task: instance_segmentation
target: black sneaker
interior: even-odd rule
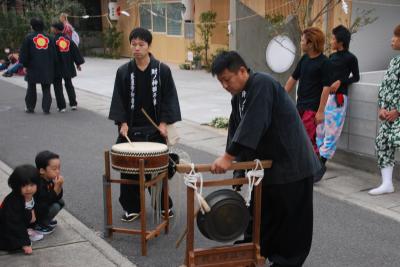
[[[173,218],[174,217],[174,213],[172,209],[169,209],[168,212],[168,216],[169,218]],[[165,210],[162,210],[161,213],[161,214],[164,218],[165,212]]]
[[[129,213],[128,215],[128,212],[125,212],[121,218],[121,221],[128,222],[134,221],[136,219],[141,215],[138,213]]]
[[[55,228],[56,227],[58,222],[56,221],[58,220],[52,220],[49,224],[50,227]]]
[[[54,230],[54,228],[50,226],[43,226],[38,224],[34,226],[34,230],[38,233],[43,235],[47,235],[52,233]]]

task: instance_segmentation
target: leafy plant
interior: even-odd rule
[[[25,18],[17,13],[14,9],[4,13],[0,12],[0,53],[2,53],[2,59],[4,56],[4,48],[10,48],[11,51],[17,51],[22,43],[25,36],[29,30],[29,26]]]
[[[104,45],[105,51],[105,56],[109,56],[113,58],[119,58],[119,51],[122,44],[122,41],[123,33],[117,29],[117,28],[114,24],[110,24],[110,26],[108,29],[104,31],[103,36]]]
[[[200,32],[201,37],[203,42],[205,55],[204,56],[206,65],[208,65],[208,52],[210,47],[209,44],[210,38],[212,37],[214,28],[216,27],[216,19],[217,13],[212,11],[208,11],[200,14],[200,22],[197,26]]]
[[[217,117],[215,118],[211,121],[210,126],[217,128],[226,128],[228,127],[229,119],[225,117]]]
[[[43,20],[45,25],[45,29],[49,29],[51,24],[55,21],[59,21],[59,15],[62,13],[66,13],[69,15],[82,15],[85,13],[85,9],[82,4],[75,0],[71,1],[57,0],[32,0],[28,1],[25,1],[25,13],[24,15],[27,19],[28,22],[31,17],[41,17]]]

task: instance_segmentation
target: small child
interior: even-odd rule
[[[52,233],[58,222],[54,218],[65,205],[62,199],[63,193],[63,189],[62,187],[64,180],[60,173],[60,166],[61,164],[59,155],[49,151],[42,151],[36,155],[35,161],[37,169],[40,174],[40,178],[41,182],[35,196],[36,202],[36,210],[37,220],[34,228],[36,232],[44,235]]]
[[[36,241],[42,239],[43,235],[37,233],[28,226],[36,221],[36,217],[34,208],[35,204],[34,194],[37,192],[37,188],[40,182],[39,174],[36,168],[31,165],[22,165],[17,167],[9,177],[8,182],[12,192],[6,196],[0,207],[0,249],[10,251],[19,249],[23,250],[25,254],[31,254],[32,250],[31,241]]]

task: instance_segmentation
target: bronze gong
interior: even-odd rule
[[[211,209],[210,212],[203,214],[200,211],[197,216],[197,224],[200,231],[203,235],[209,239],[220,242],[229,242],[235,240],[243,234],[248,225],[250,217],[249,211],[242,196],[237,192],[230,189],[223,189],[212,192],[205,199]]]

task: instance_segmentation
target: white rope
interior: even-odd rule
[[[195,170],[194,165],[195,164],[191,163],[191,170],[189,173],[185,173],[184,177],[184,181],[185,185],[193,189],[195,193],[196,198],[198,202],[199,208],[203,215],[205,212],[209,212],[210,209],[208,205],[202,196],[203,184],[203,178],[201,173],[196,173]],[[201,187],[197,188],[197,182],[200,181],[200,186]]]
[[[255,168],[247,172],[246,176],[248,180],[248,192],[247,196],[245,200],[246,202],[246,206],[250,206],[251,198],[252,191],[254,186],[258,186],[262,180],[264,176],[264,170],[260,160],[256,159],[255,160],[256,164]],[[256,177],[258,178],[256,181]]]

